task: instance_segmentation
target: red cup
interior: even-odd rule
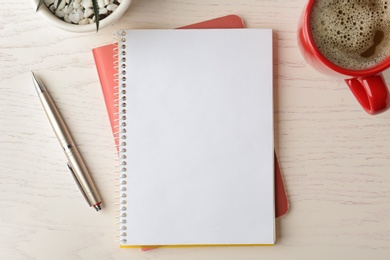
[[[312,10],[316,0],[309,0],[308,3],[301,16],[298,27],[298,45],[306,61],[317,70],[325,74],[333,76],[343,77],[345,81],[358,101],[366,112],[372,115],[383,112],[389,108],[390,104],[389,91],[381,72],[388,68],[390,65],[390,55],[378,64],[363,70],[354,70],[343,68],[329,61],[319,50],[314,42],[311,32],[311,26],[310,21]]]

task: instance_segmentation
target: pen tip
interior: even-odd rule
[[[99,211],[103,208],[101,208],[101,203],[97,204],[92,206],[97,210],[95,211]]]
[[[37,92],[39,94],[46,91],[45,87],[44,86],[40,80],[38,78],[33,71],[31,71],[32,75],[32,79]]]
[[[33,71],[31,71],[33,81],[36,82],[38,82],[38,78],[37,77]]]

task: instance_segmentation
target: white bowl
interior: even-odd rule
[[[68,23],[55,16],[43,3],[37,12],[51,24],[61,29],[66,31],[77,32],[89,32],[96,31],[96,23],[84,25],[80,25]],[[117,21],[125,12],[128,8],[132,0],[122,0],[120,4],[115,11],[105,18],[99,21],[99,30]],[[35,11],[40,0],[31,0]]]

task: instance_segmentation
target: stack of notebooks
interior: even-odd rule
[[[275,240],[275,218],[287,212],[288,204],[274,150],[273,119],[272,31],[268,29],[245,29],[240,17],[232,15],[180,28],[189,30],[126,30],[118,32],[118,44],[96,47],[93,52],[113,132],[119,147],[120,169],[120,199],[121,247],[183,246],[202,245],[250,245],[273,244]]]

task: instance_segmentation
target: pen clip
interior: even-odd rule
[[[91,205],[91,204],[88,199],[85,192],[84,191],[81,186],[80,183],[77,178],[69,162],[68,161],[67,165],[70,171],[71,172],[74,179],[81,192],[83,196],[87,202],[90,207]]]

